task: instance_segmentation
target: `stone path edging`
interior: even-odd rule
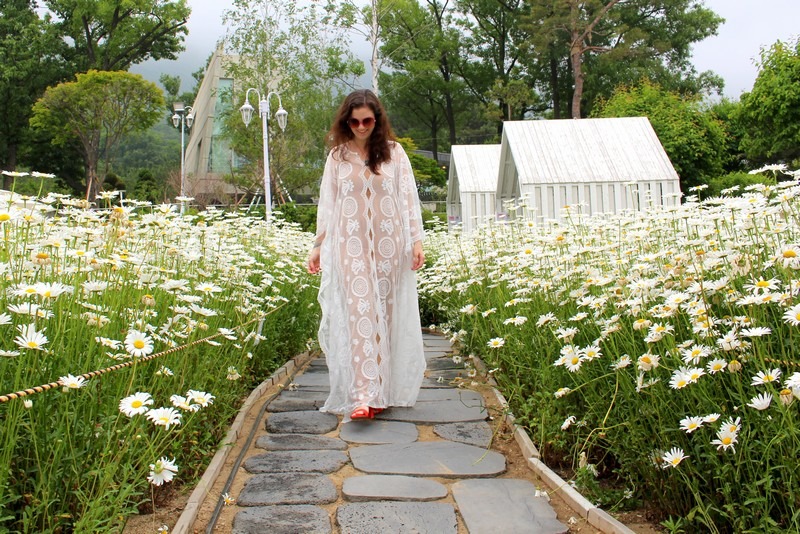
[[[516,424],[514,415],[507,411],[508,402],[497,388],[497,383],[487,371],[486,365],[478,357],[473,357],[477,369],[485,378],[497,400],[504,410],[505,421],[514,431],[513,435],[529,467],[533,471],[555,492],[559,492],[562,498],[591,525],[599,529],[606,534],[635,534],[633,531],[605,511],[594,505],[557,474],[541,461],[540,453],[523,427]]]
[[[245,400],[225,437],[200,480],[190,496],[183,511],[172,530],[173,534],[182,534],[190,532],[199,512],[201,506],[206,498],[209,491],[219,475],[234,445],[238,440],[247,415],[256,403],[266,392],[270,388],[276,385],[285,386],[289,384],[294,373],[305,365],[312,357],[310,353],[306,352],[294,357],[274,372],[272,376],[257,386]]]

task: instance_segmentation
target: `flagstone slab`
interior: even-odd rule
[[[394,500],[399,501],[425,501],[441,499],[447,496],[447,487],[440,483],[429,479],[399,475],[365,475],[346,478],[343,483],[342,491],[345,498],[350,501]]]
[[[314,411],[291,411],[271,414],[267,420],[266,425],[266,431],[273,433],[323,434],[333,431],[338,425],[338,418],[333,414]]]
[[[313,399],[315,398],[297,399],[283,398],[279,397],[270,402],[267,410],[272,413],[298,411],[315,411],[324,405],[325,400]]]
[[[292,382],[299,387],[310,387],[312,386],[317,387],[330,386],[330,379],[328,373],[305,373],[294,378]]]
[[[273,451],[248,458],[242,466],[250,473],[290,473],[307,472],[330,473],[338,470],[347,463],[348,457],[345,452],[332,450],[298,450],[296,451]]]
[[[451,357],[440,357],[442,358],[437,358],[427,361],[426,369],[429,371],[433,371],[449,369],[464,369],[464,363],[455,363]]]
[[[232,534],[261,534],[265,533],[276,534],[295,534],[302,532],[321,534],[328,534],[333,531],[328,513],[323,508],[313,505],[279,505],[277,506],[270,506],[247,508],[237,513],[234,519]]]
[[[268,434],[257,439],[255,447],[268,450],[346,450],[348,445],[342,439],[311,434]]]
[[[277,473],[273,474],[260,474],[249,477],[235,502],[240,506],[254,506],[300,504],[328,504],[336,501],[338,497],[337,491],[331,479],[324,475],[301,473]]]
[[[324,361],[323,361],[321,365],[310,365],[304,369],[303,374],[311,373],[314,374],[324,373],[328,373],[328,368]]]
[[[496,534],[499,530],[504,534],[520,534],[534,532],[544,534],[559,534],[568,532],[568,527],[557,520],[555,511],[544,497],[536,497],[536,488],[530,481],[513,479],[465,480],[454,483],[451,487],[456,502],[470,534]]]
[[[396,474],[418,476],[438,476],[450,478],[495,476],[504,472],[506,468],[504,456],[494,451],[465,444],[446,441],[435,441],[404,444],[373,445],[350,448],[350,458],[355,468],[363,472],[374,474]]]
[[[431,534],[445,534],[457,532],[457,521],[454,506],[448,503],[428,503],[380,501],[378,502],[354,503],[342,505],[337,510],[336,518],[342,533],[353,534],[400,533]]]
[[[421,390],[418,395],[417,402],[422,402],[448,400],[458,400],[470,406],[483,406],[483,398],[480,393],[471,390],[448,387],[450,388],[444,388],[425,390]]]
[[[418,440],[418,431],[416,425],[410,423],[393,421],[379,420],[368,420],[366,421],[351,421],[341,425],[339,435],[341,439],[351,443],[381,444],[400,443],[410,443]]]
[[[436,434],[444,439],[456,442],[464,443],[484,448],[489,448],[492,438],[492,430],[489,424],[485,421],[467,422],[450,423],[435,425],[433,430]]]
[[[299,390],[285,390],[278,395],[276,399],[308,400],[320,400],[324,402],[327,398],[330,392],[324,391],[303,390],[297,389]]]
[[[454,345],[445,337],[438,336],[434,337],[422,337],[422,346],[426,348],[432,347],[439,348],[450,348]]]
[[[468,371],[462,366],[459,368],[455,368],[436,370],[430,370],[427,374],[428,377],[432,379],[437,379],[441,377],[446,381],[450,381],[456,378],[468,379],[467,378]]]
[[[449,383],[449,381],[443,380],[437,380],[425,377],[421,384],[421,388],[426,389],[452,388],[453,384]]]
[[[442,350],[438,349],[425,349],[424,353],[426,360],[429,360],[439,358],[448,357],[448,358],[452,357],[452,350]]]
[[[415,406],[410,408],[392,407],[377,416],[380,420],[388,420],[418,423],[444,423],[486,420],[488,413],[482,405],[470,405],[458,400],[442,400],[435,402],[417,402]]]

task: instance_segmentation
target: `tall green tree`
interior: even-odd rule
[[[713,112],[703,108],[700,98],[666,90],[645,80],[635,87],[620,87],[611,98],[598,104],[593,113],[593,117],[627,117],[644,116],[648,118],[680,178],[681,189],[685,191],[694,186],[706,183],[722,174],[728,158],[726,133],[722,124]]]
[[[67,59],[73,66],[73,72],[83,72],[93,69],[109,71],[116,70],[126,70],[131,66],[147,59],[177,59],[177,54],[183,50],[183,41],[188,31],[186,25],[191,11],[186,0],[44,0],[44,5],[53,15],[60,34],[71,46]]]
[[[523,0],[458,0],[456,6],[460,14],[459,23],[464,29],[463,47],[467,53],[460,55],[464,59],[459,64],[459,73],[472,94],[488,109],[489,116],[497,120],[497,131],[501,132],[502,120],[521,119],[534,108],[539,99],[534,90],[534,80],[540,74],[529,69],[532,64],[529,47],[525,46],[526,35],[520,25],[529,8]]]
[[[25,142],[31,106],[50,84],[57,83],[65,74],[63,55],[65,48],[48,17],[40,18],[35,11],[35,2],[28,0],[4,0],[0,5],[0,169],[15,170],[18,164],[18,155],[21,145]],[[7,189],[10,185],[8,176],[3,176],[3,187]],[[43,172],[50,172],[48,168],[36,168]]]
[[[334,2],[311,1],[300,4],[290,0],[278,0],[256,4],[246,0],[234,0],[232,9],[225,13],[224,19],[230,30],[225,42],[226,49],[237,54],[240,60],[229,67],[229,74],[237,81],[235,93],[226,97],[231,100],[226,129],[232,140],[232,148],[247,162],[241,169],[232,169],[232,180],[239,186],[253,192],[263,187],[262,129],[257,115],[259,104],[255,95],[251,92],[248,100],[257,109],[253,122],[246,129],[238,112],[245,99],[245,90],[255,88],[263,98],[276,91],[289,114],[286,132],[281,132],[274,117],[279,99],[273,96],[269,99],[270,159],[271,191],[281,198],[316,184],[320,176],[325,156],[325,134],[344,90],[354,85],[356,79],[364,73],[364,65],[350,53],[346,29],[337,24]]]
[[[748,159],[755,165],[767,162],[781,162],[790,163],[800,157],[800,37],[793,41],[785,42],[779,41],[768,48],[762,49],[758,64],[759,72],[751,92],[742,94],[740,119],[743,127],[742,147]]]
[[[463,35],[455,23],[453,1],[426,0],[420,4],[415,0],[395,0],[396,9],[381,21],[384,43],[381,49],[383,55],[395,75],[391,92],[387,87],[383,94],[394,115],[409,113],[414,114],[419,122],[427,127],[430,133],[429,143],[419,142],[424,147],[429,146],[436,156],[443,141],[450,145],[457,143],[459,117],[470,107],[469,93],[458,72]],[[445,128],[446,138],[441,140],[440,128]]]
[[[543,57],[561,54],[560,65],[569,69],[572,82],[572,95],[569,113],[572,118],[580,118],[596,96],[607,95],[620,83],[633,83],[642,76],[658,73],[658,82],[666,82],[666,77],[672,77],[669,86],[685,85],[686,90],[712,89],[720,84],[720,79],[707,73],[698,76],[691,65],[691,45],[715,33],[724,20],[695,0],[556,0],[526,0],[531,7],[524,26],[530,31],[530,43]],[[584,93],[593,80],[593,95]],[[598,70],[598,74],[591,82],[592,69]],[[559,93],[553,87],[553,94]]]
[[[32,126],[53,132],[55,144],[65,144],[76,138],[80,143],[86,174],[86,198],[93,201],[101,187],[106,172],[99,172],[99,163],[103,159],[107,171],[120,139],[131,132],[145,130],[154,124],[162,116],[164,103],[161,90],[153,83],[145,80],[139,75],[123,72],[92,71],[77,75],[76,81],[63,83],[47,89],[33,107]]]

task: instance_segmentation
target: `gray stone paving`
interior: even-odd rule
[[[396,475],[365,475],[350,477],[344,480],[342,491],[345,498],[350,501],[394,500],[403,501],[427,501],[440,499],[447,496],[448,491],[446,486],[436,481],[415,477]]]
[[[434,433],[442,438],[446,440],[464,443],[484,448],[488,448],[491,444],[492,432],[490,425],[484,421],[478,422],[463,422],[439,424],[434,426]]]
[[[341,425],[340,434],[340,438],[345,441],[352,443],[375,444],[406,443],[410,443],[416,441],[418,437],[418,431],[416,425],[410,423],[391,421],[374,420],[370,421],[351,421]]]
[[[336,429],[338,425],[338,418],[333,414],[314,411],[295,411],[271,414],[266,424],[267,432],[278,433],[324,434]]]
[[[290,506],[270,506],[245,508],[235,515],[232,534],[296,534],[300,532],[318,534],[328,534],[332,532],[332,526],[327,512],[322,508],[312,505],[294,505]]]
[[[386,501],[382,502],[354,503],[342,505],[337,510],[336,519],[342,531],[351,534],[406,533],[433,534],[457,533],[457,519],[453,505],[445,503],[427,503]]]
[[[246,470],[251,473],[309,472],[331,473],[343,467],[347,462],[347,455],[344,451],[324,450],[297,450],[295,451],[273,451],[248,458],[243,465]]]
[[[385,474],[401,474],[419,476],[437,476],[449,478],[495,476],[503,473],[506,468],[504,456],[496,452],[469,445],[445,441],[432,441],[398,445],[374,445],[355,448],[350,450],[350,458],[355,468],[366,473]]]
[[[258,438],[256,442],[256,447],[269,450],[319,450],[323,449],[334,450],[346,450],[348,446],[342,439],[310,434],[268,434]]]
[[[418,423],[435,423],[477,421],[485,420],[488,415],[485,409],[481,406],[470,406],[459,400],[441,400],[434,402],[417,402],[415,406],[410,408],[391,408],[378,415],[379,420],[388,420]]]
[[[423,533],[442,534],[459,532],[458,514],[470,534],[531,532],[549,534],[568,532],[546,500],[536,496],[536,487],[527,480],[499,478],[506,470],[506,461],[503,455],[488,449],[492,435],[481,393],[454,387],[449,383],[459,376],[468,381],[463,363],[454,363],[449,340],[440,336],[423,334],[428,371],[414,408],[389,408],[374,420],[340,423],[341,417],[317,411],[326,401],[330,385],[324,358],[314,359],[269,406],[264,434],[259,436],[239,475],[247,478],[236,500],[237,508],[232,531],[237,534],[311,532],[353,534],[397,533]],[[349,463],[352,467],[338,490],[330,476]],[[341,498],[349,502],[330,507]],[[422,428],[426,440],[418,441]]]
[[[536,487],[527,480],[503,479],[491,480],[466,480],[455,483],[451,488],[460,512],[471,534],[494,534],[498,532],[498,525],[502,525],[503,534],[520,534],[534,532],[542,534],[560,534],[569,531],[566,526],[557,520],[555,512],[544,497],[536,497]]]
[[[289,504],[325,504],[335,502],[337,498],[337,491],[331,479],[325,475],[301,473],[277,473],[273,474],[260,474],[249,478],[237,499],[239,506],[255,506]]]

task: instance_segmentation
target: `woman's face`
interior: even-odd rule
[[[348,120],[349,126],[353,134],[356,139],[364,141],[368,140],[375,127],[375,116],[371,108],[367,106],[363,106],[353,109]]]

